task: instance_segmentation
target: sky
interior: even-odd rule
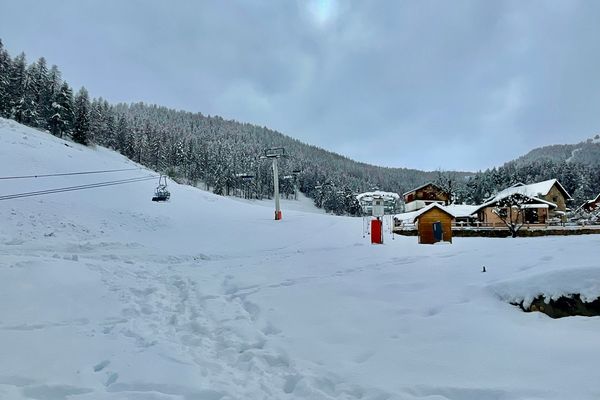
[[[30,62],[44,55],[49,64],[57,64],[72,87],[85,86],[93,97],[102,97],[114,103],[142,101],[264,126],[357,160],[383,166],[474,171],[500,165],[538,146],[581,141],[600,133],[600,1],[551,0],[511,1],[452,1],[230,0],[226,1],[86,0],[42,1],[0,0],[0,37],[13,57],[24,50]]]

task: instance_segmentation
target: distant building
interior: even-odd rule
[[[400,196],[396,193],[392,192],[376,191],[372,191],[359,194],[356,197],[359,202],[364,213],[368,215],[372,215],[373,198],[382,198],[384,201],[384,208],[385,214],[393,214],[398,211]]]
[[[547,213],[539,213],[540,219],[545,215],[545,219],[558,219],[565,221],[565,214],[568,209],[567,204],[572,198],[568,192],[564,188],[555,178],[547,181],[526,185],[522,183],[518,183],[510,187],[499,192],[495,195],[485,200],[485,204],[490,204],[516,193],[527,196],[532,199],[543,200],[538,204],[547,204]],[[534,211],[530,211],[530,219],[534,219],[532,215]]]
[[[592,212],[598,210],[600,210],[600,194],[599,194],[593,199],[589,200],[584,203],[581,207],[585,212]]]
[[[441,205],[447,205],[450,200],[450,193],[449,193],[437,185],[430,182],[404,193],[403,195],[405,204],[405,211],[408,212],[415,211],[426,207],[434,203]]]
[[[511,193],[507,192],[496,196],[489,201],[479,206],[476,211],[478,217],[478,221],[493,226],[504,226],[503,217],[516,223],[533,224],[545,224],[558,206],[554,203],[535,197],[520,193]],[[510,207],[501,205],[507,197],[518,195],[520,212]]]

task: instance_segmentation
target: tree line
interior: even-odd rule
[[[23,52],[12,59],[0,40],[0,116],[13,119],[21,123],[85,145],[100,145],[114,150],[143,165],[168,175],[177,181],[210,190],[217,194],[259,199],[273,196],[273,173],[270,162],[260,157],[267,148],[284,147],[288,156],[280,160],[280,191],[283,196],[292,197],[297,190],[312,198],[317,206],[337,214],[359,215],[360,211],[355,195],[360,192],[378,189],[392,192],[402,193],[429,181],[434,181],[442,176],[451,175],[454,183],[455,201],[475,203],[517,179],[526,183],[556,171],[561,182],[578,196],[589,196],[592,186],[598,184],[586,166],[532,166],[513,168],[509,166],[477,173],[426,171],[402,168],[387,168],[356,162],[348,158],[302,142],[267,128],[211,116],[142,103],[126,104],[111,104],[103,98],[91,98],[84,86],[75,92],[63,77],[56,64],[49,67],[44,57],[29,64]]]

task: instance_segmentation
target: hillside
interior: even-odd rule
[[[92,98],[84,87],[75,93],[62,76],[57,66],[49,67],[44,57],[29,64],[24,53],[11,58],[0,41],[0,117],[10,118],[26,125],[48,131],[59,138],[68,137],[81,144],[98,144],[113,149],[143,165],[169,175],[178,181],[205,188],[217,194],[259,199],[272,196],[272,173],[270,163],[260,157],[268,147],[284,147],[287,155],[280,165],[282,194],[291,196],[295,186],[314,201],[316,205],[336,214],[352,214],[358,211],[353,194],[376,188],[401,193],[437,177],[437,172],[400,168],[385,168],[357,162],[338,154],[299,141],[269,128],[224,119],[218,116],[206,116],[199,112],[189,112],[140,103],[128,104],[111,104],[100,97]],[[465,177],[465,173],[456,172],[457,177]]]
[[[155,180],[8,200],[6,195],[156,175],[118,154],[101,147],[89,148],[0,118],[0,157],[3,161],[0,200],[0,390],[0,398],[19,400],[149,399],[172,400],[209,399],[413,400],[428,399],[596,399],[600,386],[594,378],[600,349],[597,345],[599,318],[567,318],[555,321],[539,313],[526,314],[507,302],[525,300],[539,293],[555,296],[576,290],[591,298],[600,295],[600,275],[592,260],[600,258],[600,241],[596,236],[524,239],[457,238],[451,246],[421,246],[412,237],[385,237],[386,245],[372,246],[362,234],[362,219],[285,210],[283,221],[274,222],[271,208],[217,195],[170,181],[171,202],[159,204],[151,202]],[[116,170],[120,172],[12,179],[6,177]]]
[[[565,162],[580,163],[586,165],[600,165],[600,134],[596,136],[578,144],[563,144],[546,146],[534,149],[513,161],[515,164],[521,166],[532,162],[548,160],[558,162]]]

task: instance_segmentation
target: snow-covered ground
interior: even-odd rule
[[[507,303],[542,293],[551,296],[580,289],[589,299],[600,294],[600,236],[515,239],[455,238],[450,246],[417,245],[415,237],[386,237],[386,245],[372,247],[362,235],[362,220],[284,209],[284,220],[272,221],[273,209],[170,183],[171,202],[159,204],[150,201],[156,182],[151,181],[0,202],[0,399],[148,399],[152,400],[231,399],[595,399],[600,398],[597,364],[600,357],[600,318],[573,317],[553,320],[540,313],[525,313]],[[137,166],[109,150],[84,148],[0,119],[0,176],[126,168]],[[0,195],[148,175],[149,171],[141,170],[107,174],[0,181]]]

